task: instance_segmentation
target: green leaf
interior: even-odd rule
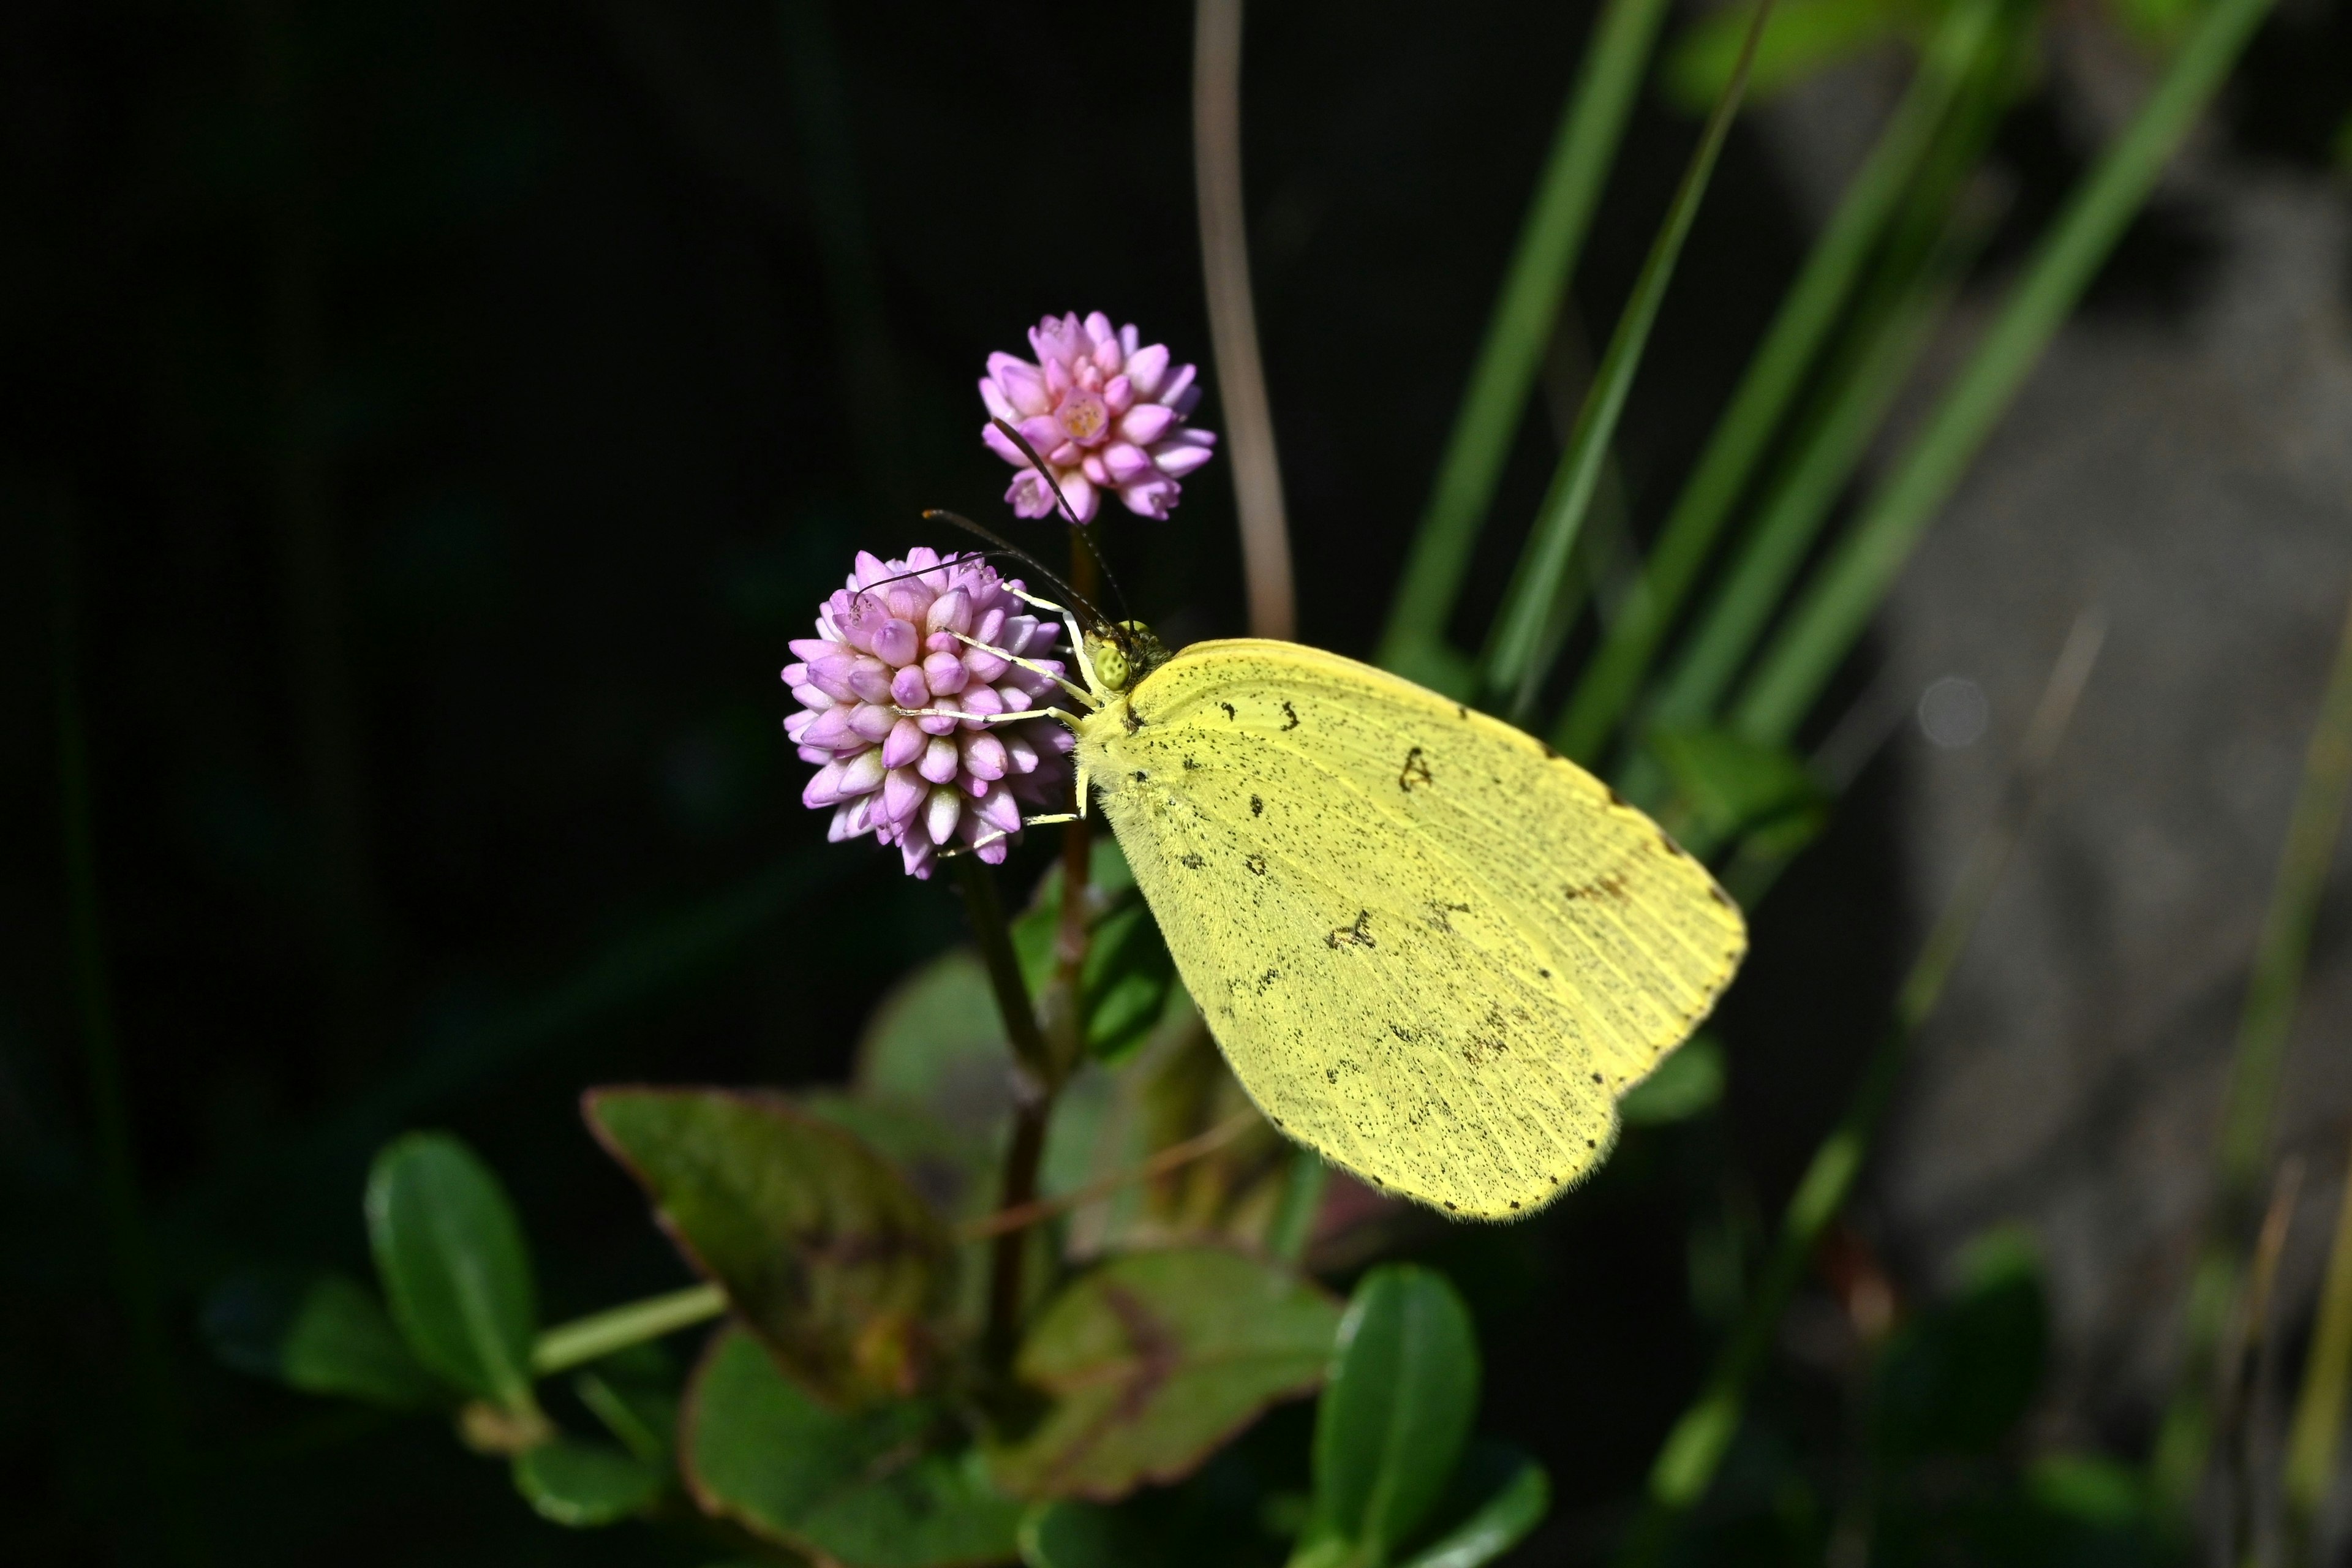
[[[1114,1259],[1078,1279],[1045,1308],[1027,1335],[1014,1367],[1021,1379],[1055,1396],[1057,1404],[1024,1440],[994,1454],[995,1474],[1005,1489],[1024,1496],[1117,1500],[1142,1483],[1169,1481],[1187,1473],[1271,1403],[1310,1391],[1321,1379],[1338,1326],[1339,1308],[1315,1286],[1287,1269],[1220,1248],[1191,1248],[1134,1254]]]
[[[306,1393],[343,1396],[392,1409],[416,1410],[444,1407],[453,1402],[453,1392],[416,1361],[374,1296],[349,1279],[331,1273],[305,1271],[236,1277],[216,1288],[205,1301],[202,1322],[205,1336],[218,1359],[240,1371],[278,1380]]]
[[[1268,1560],[1274,1543],[1258,1514],[1263,1500],[1254,1489],[1236,1485],[1232,1476],[1208,1473],[1172,1488],[1147,1489],[1115,1505],[1065,1499],[1034,1504],[1023,1520],[1020,1535],[1022,1560],[1027,1568],[1195,1568]]]
[[[1974,1245],[1963,1264],[1964,1283],[1955,1297],[1913,1318],[1891,1339],[1880,1361],[1874,1433],[1882,1452],[1895,1459],[1933,1453],[1990,1453],[2023,1416],[2041,1382],[2047,1341],[2047,1309],[2038,1258],[2028,1240],[2004,1230]]]
[[[1089,921],[1090,943],[1080,974],[1087,1048],[1094,1057],[1114,1060],[1141,1043],[1167,1009],[1175,980],[1173,961],[1115,838],[1097,838],[1091,853],[1089,897],[1098,905]],[[1013,923],[1012,938],[1032,995],[1043,996],[1053,974],[1055,941],[1060,921],[1062,878],[1058,862],[1042,879],[1033,906]]]
[[[1011,1055],[984,966],[972,951],[958,947],[917,968],[898,984],[877,1006],[858,1046],[853,1082],[858,1099],[921,1110],[953,1133],[984,1142],[1009,1110]]]
[[[662,1469],[608,1445],[561,1438],[527,1450],[513,1460],[511,1475],[518,1490],[544,1519],[567,1527],[581,1528],[605,1526],[646,1510],[660,1498],[667,1480]]]
[[[1619,1104],[1620,1118],[1628,1125],[1659,1125],[1688,1120],[1711,1109],[1721,1100],[1727,1074],[1721,1045],[1711,1034],[1701,1033],[1667,1056],[1650,1075],[1624,1096]]]
[[[930,1321],[944,1302],[951,1254],[947,1237],[931,1212],[898,1173],[858,1138],[775,1095],[715,1090],[610,1089],[590,1091],[583,1107],[592,1131],[654,1197],[661,1222],[694,1265],[722,1286],[739,1313],[790,1372],[821,1398],[843,1404],[913,1390],[930,1350]]]
[[[518,1413],[534,1410],[530,1367],[537,1319],[531,1267],[520,1225],[497,1176],[457,1138],[438,1133],[411,1133],[386,1146],[374,1162],[366,1190],[365,1209],[375,1259],[394,1320],[417,1360],[464,1391]]]
[[[686,1483],[707,1512],[730,1518],[765,1539],[832,1560],[845,1568],[936,1568],[1001,1562],[1013,1556],[1021,1506],[992,1490],[976,1454],[932,1452],[924,1441],[940,1423],[932,1405],[895,1400],[848,1413],[823,1407],[782,1373],[756,1340],[734,1328],[717,1335],[690,1386],[680,1436]]]
[[[1758,46],[1748,89],[1759,100],[1872,47],[1906,33],[1919,15],[1919,8],[1895,0],[1779,0]],[[1704,111],[1728,85],[1753,9],[1743,5],[1710,11],[1685,28],[1666,52],[1659,76],[1667,98],[1688,111]]]
[[[1721,729],[1702,728],[1654,731],[1649,743],[1673,782],[1676,796],[1707,843],[1720,843],[1738,835],[1811,824],[1825,815],[1829,799],[1804,763],[1783,746],[1755,742]]]
[[[2039,1508],[2083,1525],[2109,1530],[2124,1528],[2148,1518],[2148,1490],[2141,1473],[2103,1455],[2053,1453],[2034,1459],[2025,1476],[2025,1493]]]
[[[1355,1562],[1383,1563],[1421,1526],[1445,1488],[1470,1432],[1479,1395],[1479,1356],[1468,1310],[1443,1275],[1406,1264],[1376,1268],[1360,1282],[1341,1321],[1328,1381],[1318,1406],[1313,1452],[1317,1514],[1311,1533],[1351,1542]]]
[[[1549,1510],[1550,1490],[1548,1474],[1538,1461],[1508,1446],[1482,1440],[1455,1475],[1437,1517],[1452,1521],[1436,1538],[1402,1562],[1398,1568],[1475,1568],[1500,1556],[1532,1531]]]

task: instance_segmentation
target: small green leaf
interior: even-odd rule
[[[1621,1118],[1627,1125],[1659,1125],[1685,1121],[1708,1110],[1721,1100],[1727,1074],[1721,1045],[1711,1034],[1700,1033],[1666,1057],[1650,1075],[1624,1096],[1619,1105]]]
[[[1919,9],[1895,0],[1779,0],[1759,40],[1750,74],[1749,96],[1759,101],[1888,38],[1903,35]],[[1704,112],[1721,94],[1729,79],[1753,13],[1749,6],[1738,5],[1710,11],[1688,26],[1666,50],[1659,76],[1667,98],[1690,112]],[[2178,0],[2141,0],[2145,3],[2168,4]]]
[[[712,1090],[613,1089],[590,1091],[583,1107],[589,1126],[656,1200],[661,1222],[695,1266],[721,1284],[738,1312],[790,1371],[821,1398],[843,1404],[913,1391],[929,1355],[930,1321],[944,1301],[950,1252],[947,1237],[929,1208],[896,1170],[855,1135],[773,1095]]]
[[[1433,1271],[1405,1264],[1374,1268],[1359,1285],[1340,1322],[1328,1379],[1318,1406],[1313,1453],[1317,1510],[1310,1534],[1350,1542],[1359,1563],[1383,1563],[1419,1529],[1444,1491],[1468,1436],[1479,1394],[1479,1356],[1469,1312],[1447,1279]]]
[[[1507,1445],[1482,1439],[1455,1474],[1438,1513],[1443,1533],[1402,1562],[1397,1568],[1475,1568],[1502,1555],[1540,1524],[1549,1506],[1549,1475],[1534,1458]]]
[[[1828,797],[1805,763],[1784,747],[1749,740],[1718,728],[1654,731],[1648,739],[1651,748],[1672,778],[1677,797],[1709,843],[1719,843],[1742,833],[1801,830],[1809,833],[1827,811]]]
[[[530,1367],[538,1319],[530,1263],[520,1225],[498,1178],[467,1147],[446,1133],[411,1133],[388,1145],[375,1160],[366,1190],[365,1209],[376,1264],[396,1323],[419,1361],[459,1388],[517,1413],[534,1410]]]
[[[853,1083],[858,1099],[920,1110],[954,1134],[984,1144],[1011,1110],[1011,1054],[983,964],[971,950],[958,947],[925,963],[898,982],[877,1006],[857,1047]]]
[[[999,1484],[1020,1496],[1116,1500],[1142,1484],[1182,1477],[1275,1400],[1308,1392],[1321,1380],[1338,1324],[1339,1309],[1321,1290],[1288,1269],[1218,1248],[1190,1248],[1134,1254],[1114,1259],[1076,1280],[1049,1305],[1030,1329],[1014,1367],[1019,1377],[1058,1400],[1034,1432],[993,1456]]]
[[[2029,1242],[2015,1233],[1999,1230],[1973,1246],[1962,1264],[1963,1283],[1956,1296],[1915,1317],[1893,1336],[1880,1360],[1874,1430],[1881,1451],[1894,1458],[1929,1454],[1979,1454],[1991,1451],[2024,1415],[2041,1382],[2047,1339],[2047,1310],[2038,1258]]]
[[[209,1296],[203,1313],[203,1331],[215,1355],[229,1366],[313,1394],[343,1396],[392,1409],[415,1410],[444,1407],[453,1402],[454,1393],[417,1362],[373,1293],[340,1274],[306,1272],[240,1276],[225,1282]]]
[[[1034,1504],[1021,1523],[1020,1546],[1024,1568],[1189,1568],[1269,1561],[1272,1541],[1248,1504],[1257,1494],[1233,1485],[1233,1478],[1202,1476],[1178,1487],[1145,1489],[1116,1505],[1066,1499]]]
[[[660,1496],[667,1480],[663,1471],[642,1459],[607,1445],[561,1438],[530,1449],[514,1458],[511,1474],[517,1489],[541,1516],[569,1528],[604,1527],[648,1510]]]
[[[2036,1458],[2026,1470],[2025,1492],[2041,1509],[2079,1524],[2105,1530],[2126,1528],[2148,1517],[2148,1491],[2141,1473],[2103,1455],[2054,1453]]]
[[[1090,944],[1080,974],[1087,1050],[1099,1058],[1115,1059],[1140,1044],[1167,1010],[1174,982],[1173,962],[1115,838],[1097,838],[1091,852],[1089,897],[1099,906],[1090,919]],[[1057,863],[1042,880],[1032,907],[1013,922],[1012,935],[1032,995],[1043,995],[1053,976],[1055,940],[1060,920],[1062,876]]]
[[[852,1568],[937,1568],[1002,1562],[1013,1556],[1021,1506],[992,1490],[976,1455],[932,1452],[925,1441],[941,1423],[930,1405],[908,1401],[887,1402],[849,1413],[819,1405],[781,1371],[757,1341],[732,1328],[717,1336],[690,1384],[681,1434],[683,1469],[689,1488],[705,1511],[733,1520],[761,1537]]]

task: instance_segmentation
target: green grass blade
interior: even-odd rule
[[[1787,468],[1765,498],[1751,532],[1713,597],[1643,721],[1661,727],[1694,724],[1708,717],[1737,675],[1946,313],[1964,274],[1990,229],[1983,211],[1958,203],[1932,255],[1899,268],[1885,299],[1865,313],[1853,342]]]
[[[2302,1548],[2289,1555],[2291,1564],[2310,1562],[2309,1543],[2326,1504],[2352,1384],[2352,1172],[2348,1172],[2345,1189],[2338,1200],[2337,1222],[2309,1354],[2290,1428],[2283,1477],[2292,1531]]]
[[[1816,577],[1734,710],[1733,726],[1756,739],[1782,741],[1795,729],[1865,626],[1924,530],[1942,505],[2135,214],[2188,129],[2227,75],[2272,0],[2211,0],[2152,94],[2074,194],[2038,247],[1996,321],[1871,500],[1855,528]]]
[[[1633,594],[1581,678],[1553,742],[1565,754],[1589,762],[1597,756],[1642,682],[1671,624],[1699,574],[1727,517],[1847,299],[1875,242],[1990,35],[2000,0],[1972,0],[1955,8],[1927,47],[1909,89],[1809,256],[1672,510]]]
[[[2151,1468],[2158,1498],[2184,1513],[2201,1482],[2211,1436],[2215,1364],[2227,1320],[2240,1291],[2261,1194],[2279,1084],[2315,919],[2352,790],[2352,606],[2347,606],[2344,630],[2307,753],[2257,949],[2234,1046],[2216,1163],[2212,1208],[2192,1284],[2175,1391],[2160,1427]]]
[[[1975,842],[1958,882],[1932,927],[1897,995],[1890,1026],[1869,1060],[1847,1109],[1815,1153],[1788,1202],[1771,1252],[1696,1398],[1671,1428],[1653,1465],[1643,1501],[1616,1555],[1620,1568],[1643,1568],[1663,1561],[1684,1516],[1706,1496],[1739,1426],[1748,1391],[1776,1339],[1781,1317],[1825,1231],[1853,1191],[1919,1029],[1932,1015],[1994,891],[2030,817],[2102,645],[2105,626],[2095,613],[2079,618],[2044,689],[2000,808]]]
[[[1544,499],[1489,637],[1480,685],[1488,692],[1513,692],[1530,678],[1575,542],[1603,468],[1612,438],[1688,233],[1744,93],[1755,47],[1771,6],[1764,0],[1750,25],[1738,68],[1713,111],[1589,388],[1569,444]]]
[[[1443,643],[1446,626],[1507,454],[1517,436],[1566,290],[1667,9],[1665,0],[1609,0],[1599,17],[1567,103],[1405,566],[1376,658],[1388,668],[1419,669]]]

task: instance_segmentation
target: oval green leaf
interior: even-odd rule
[[[786,1368],[822,1399],[843,1404],[913,1392],[929,1359],[931,1320],[943,1305],[951,1255],[947,1237],[927,1205],[895,1168],[847,1130],[800,1110],[779,1095],[715,1090],[613,1089],[590,1091],[583,1110],[592,1131],[649,1192],[663,1225],[695,1266],[724,1288],[734,1309]]]
[[[1477,1568],[1507,1552],[1539,1524],[1549,1509],[1550,1490],[1548,1474],[1535,1459],[1507,1446],[1481,1439],[1478,1452],[1457,1471],[1440,1519],[1453,1518],[1438,1537],[1401,1563],[1397,1568]]]
[[[366,1188],[365,1210],[373,1249],[394,1321],[419,1362],[463,1391],[517,1412],[533,1410],[529,1367],[537,1319],[531,1267],[520,1224],[497,1176],[462,1142],[444,1133],[411,1133],[388,1145],[376,1159]]]
[[[1422,1525],[1444,1493],[1470,1433],[1479,1396],[1479,1357],[1472,1320],[1458,1294],[1441,1274],[1407,1264],[1374,1268],[1358,1286],[1340,1325],[1328,1383],[1318,1406],[1313,1454],[1316,1497],[1315,1533],[1353,1543],[1356,1562],[1383,1563]]]
[[[992,1489],[975,1455],[931,1452],[924,1439],[941,1424],[930,1405],[895,1400],[848,1412],[823,1406],[781,1371],[759,1342],[739,1329],[718,1334],[693,1380],[680,1429],[682,1464],[688,1487],[705,1511],[733,1520],[759,1536],[852,1568],[943,1568],[1002,1562],[1013,1556],[1021,1506]]]
[[[286,1274],[253,1274],[229,1279],[210,1294],[204,1308],[202,1329],[215,1355],[228,1365],[312,1394],[342,1396],[391,1409],[419,1410],[446,1406],[455,1399],[452,1391],[419,1363],[375,1297],[358,1283],[338,1274],[307,1271]]]
[[[1054,1406],[1026,1438],[993,1455],[997,1481],[1016,1495],[1115,1500],[1144,1482],[1166,1482],[1187,1473],[1274,1401],[1310,1392],[1322,1378],[1339,1321],[1339,1308],[1321,1290],[1288,1268],[1218,1248],[1190,1248],[1135,1254],[1114,1259],[1076,1281],[1050,1304],[1031,1328],[1015,1363],[1019,1378],[1056,1398]]]
[[[559,1438],[524,1452],[513,1460],[512,1476],[517,1489],[541,1516],[566,1527],[587,1528],[608,1525],[647,1510],[662,1495],[667,1479],[662,1469],[609,1445]]]

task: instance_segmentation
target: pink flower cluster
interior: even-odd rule
[[[833,811],[829,837],[836,842],[866,835],[900,848],[908,873],[928,879],[938,849],[958,841],[992,864],[1003,860],[1009,837],[1020,832],[1022,805],[1066,807],[1073,736],[1050,719],[987,726],[982,717],[1036,709],[1055,691],[1051,679],[960,640],[956,633],[1058,672],[1062,663],[1039,657],[1054,648],[1055,629],[1029,612],[990,565],[918,547],[903,560],[883,561],[861,551],[853,575],[819,609],[816,638],[794,640],[782,678],[803,706],[784,725],[803,760],[822,765],[803,794],[805,805]]]
[[[979,388],[991,415],[1016,427],[1049,466],[1077,521],[1092,521],[1103,490],[1115,491],[1130,512],[1163,521],[1181,497],[1179,479],[1211,458],[1216,437],[1187,426],[1186,418],[1200,398],[1194,365],[1172,365],[1165,344],[1141,345],[1134,324],[1114,330],[1108,317],[1097,311],[1081,321],[1076,314],[1045,318],[1028,333],[1035,363],[1001,353],[991,355]],[[1004,497],[1020,517],[1043,519],[1056,510],[1052,493],[1018,446],[991,424],[982,433],[992,449],[1021,470]]]

